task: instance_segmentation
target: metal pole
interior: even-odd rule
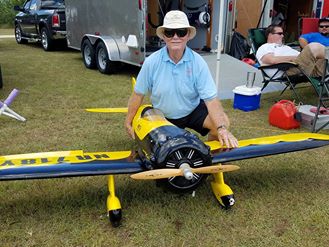
[[[222,42],[222,38],[224,22],[224,1],[226,0],[220,0],[220,7],[219,20],[218,37],[217,43],[218,43],[217,49],[217,53],[216,70],[216,78],[215,80],[217,89],[218,89],[219,83],[220,62],[221,52]]]

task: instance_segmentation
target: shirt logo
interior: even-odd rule
[[[190,77],[191,75],[192,77],[192,68],[187,68],[186,71],[186,76]]]

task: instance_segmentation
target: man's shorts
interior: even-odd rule
[[[304,72],[306,74],[309,76],[316,77],[321,77],[324,71],[325,65],[325,60],[323,59],[319,59],[315,58],[309,46],[305,46],[305,47],[297,57],[295,61],[294,62],[298,64],[299,68],[301,68]],[[300,73],[300,70],[297,68],[290,68],[287,72],[288,75],[295,75]]]
[[[207,135],[209,131],[209,129],[203,127],[203,124],[205,120],[208,115],[208,111],[206,106],[203,100],[200,100],[200,104],[188,115],[184,117],[177,119],[166,119],[178,127],[183,129],[187,128],[191,128],[199,133],[203,136]]]

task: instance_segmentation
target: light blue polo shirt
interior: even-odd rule
[[[135,87],[135,92],[139,94],[145,95],[149,94],[153,107],[162,111],[167,118],[176,119],[184,117],[191,113],[196,108],[200,102],[200,98],[206,101],[217,97],[217,92],[215,84],[208,67],[203,58],[198,54],[187,47],[181,60],[176,64],[171,60],[165,46],[159,50],[155,52],[146,59],[137,77],[137,81]]]
[[[301,38],[304,38],[308,43],[317,42],[325,46],[329,46],[329,37],[325,36],[318,32],[312,32],[314,33],[309,33],[301,35]]]

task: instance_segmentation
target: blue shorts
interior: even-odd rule
[[[208,111],[206,106],[203,100],[200,100],[200,104],[188,115],[184,117],[177,119],[169,119],[167,118],[168,121],[172,123],[178,127],[183,129],[188,128],[190,128],[196,131],[203,136],[207,135],[209,131],[209,129],[203,127],[203,124],[205,120],[208,115]]]

